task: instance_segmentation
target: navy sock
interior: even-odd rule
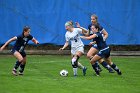
[[[92,64],[92,67],[96,73],[97,74],[99,75],[99,71],[98,66],[95,62],[95,64]]]
[[[21,63],[22,62],[17,61],[14,66],[15,69],[17,69]]]
[[[110,71],[111,70],[112,70],[110,66],[104,61],[101,63],[103,67]]]
[[[26,64],[20,64],[20,68],[19,72],[23,73],[22,72],[24,71],[25,65]]]
[[[99,63],[95,64],[97,63],[93,64],[92,63],[92,68],[96,71],[94,72],[98,71],[98,65],[97,64]]]
[[[111,66],[115,71],[119,71],[119,68],[113,63]]]

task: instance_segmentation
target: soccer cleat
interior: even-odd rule
[[[120,70],[117,70],[117,74],[119,75],[123,75],[122,74]]]
[[[100,76],[100,72],[98,71],[94,71],[96,72],[96,76]]]
[[[87,68],[85,66],[83,69],[83,74],[85,77],[86,73]]]
[[[23,75],[23,72],[19,72],[19,75]]]
[[[12,72],[13,75],[17,76],[17,72],[16,69],[13,69]]]

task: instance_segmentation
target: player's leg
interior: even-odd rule
[[[120,70],[117,66],[117,65],[112,62],[110,57],[106,58],[105,59],[107,63],[108,61],[108,64],[119,74],[117,75],[121,75],[122,74]]]
[[[97,46],[92,46],[88,52],[87,55],[87,57],[90,61],[92,59],[94,55],[98,53],[98,51]],[[97,65],[100,72],[102,71],[101,67],[99,66],[98,61],[94,64]]]
[[[99,72],[98,66],[95,64],[96,62],[97,61],[101,59],[102,59],[102,57],[96,54],[91,60],[90,62],[92,66],[95,71],[97,76],[99,76],[100,73]]]
[[[78,66],[79,68],[82,69],[84,77],[86,75],[86,70],[88,69],[79,62],[78,62]],[[83,51],[82,49],[81,50],[79,49],[79,51],[76,52],[76,54],[79,58],[78,59],[83,55],[84,52]],[[79,61],[77,60],[77,61]]]
[[[20,64],[19,75],[23,75],[24,69],[26,65],[26,53],[23,51],[21,54],[23,58],[23,62]]]
[[[106,64],[108,63],[103,60],[105,59],[100,59],[99,62],[101,65],[109,71],[109,73],[114,73],[113,69],[111,68],[109,64]]]
[[[17,51],[16,50],[13,54],[16,58],[18,61],[16,62],[12,71],[12,74],[17,75],[17,70],[19,66],[23,61],[23,58],[21,54]]]

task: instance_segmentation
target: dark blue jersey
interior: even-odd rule
[[[88,24],[88,30],[91,32],[89,32],[91,36],[93,33],[91,30],[91,28],[92,24],[90,24],[89,26]],[[103,27],[98,23],[97,23],[99,26],[99,31],[102,31],[103,29]]]
[[[15,43],[13,48],[18,51],[21,52],[22,52],[27,44],[28,44],[29,40],[32,40],[34,38],[32,37],[34,36],[30,35],[26,37],[23,36],[25,35],[20,35],[16,37],[18,38],[17,39]]]
[[[108,47],[108,44],[107,46],[105,39],[104,41],[103,34],[100,32],[96,32],[98,33],[95,33],[97,37],[94,38],[94,41],[96,41],[97,46],[99,50],[101,50]]]

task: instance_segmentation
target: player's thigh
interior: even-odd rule
[[[101,63],[105,60],[103,58],[98,61],[100,63]]]
[[[21,54],[17,51],[15,51],[13,55],[19,60],[17,61],[23,61],[23,58]]]
[[[91,59],[91,63],[95,63],[95,62],[100,60],[101,58],[102,60],[102,57],[98,55],[96,55]]]
[[[97,55],[98,50],[96,49],[97,48],[91,47],[87,54],[87,57],[94,56],[96,53]]]

